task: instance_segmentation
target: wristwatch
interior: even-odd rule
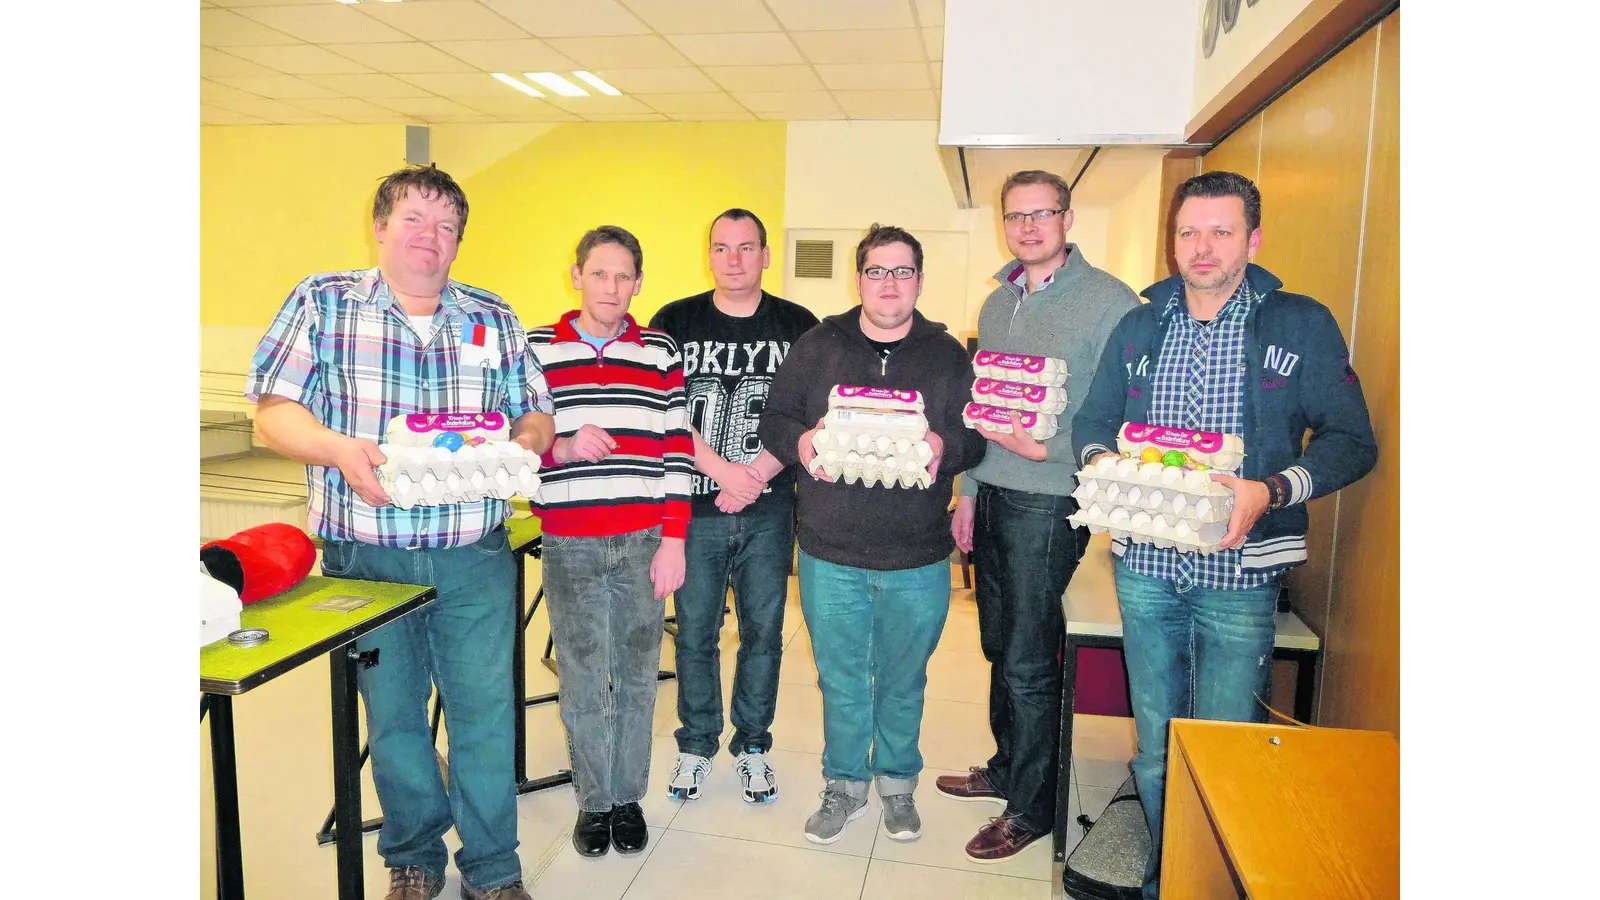
[[[1280,473],[1269,476],[1265,481],[1269,494],[1268,510],[1282,509],[1287,504],[1289,497],[1289,488],[1286,477]]]

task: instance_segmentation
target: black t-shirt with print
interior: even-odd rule
[[[751,463],[762,450],[757,430],[772,380],[793,342],[820,322],[812,312],[797,304],[763,291],[757,310],[749,317],[728,316],[716,307],[710,291],[668,303],[650,320],[650,327],[667,332],[679,344],[682,352],[690,424],[719,456],[734,463]],[[775,475],[757,502],[745,508],[746,512],[764,511],[774,504],[792,506],[796,466]],[[692,477],[691,495],[694,515],[720,515],[714,504],[719,485],[697,470]]]

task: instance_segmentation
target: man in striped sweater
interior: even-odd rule
[[[648,833],[639,802],[647,788],[665,598],[683,584],[694,448],[688,426],[681,354],[675,341],[665,333],[639,326],[627,311],[642,282],[642,251],[636,238],[624,229],[605,225],[583,235],[570,276],[582,305],[552,325],[529,331],[528,344],[545,371],[554,401],[556,440],[544,456],[540,490],[534,506],[543,524],[543,573],[561,684],[560,709],[567,736],[579,813],[572,841],[582,856],[601,856],[613,845],[622,854],[638,853],[647,845]]]

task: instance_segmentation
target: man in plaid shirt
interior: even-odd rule
[[[434,586],[438,600],[361,638],[360,651],[381,651],[381,664],[360,670],[359,685],[366,707],[373,777],[385,818],[378,846],[392,877],[386,900],[430,900],[443,890],[447,851],[442,837],[453,825],[463,845],[456,855],[465,899],[524,900],[517,836],[511,660],[516,621],[514,594],[515,567],[504,526],[509,504],[498,499],[400,510],[381,489],[374,468],[385,460],[378,446],[392,417],[404,414],[502,412],[511,422],[511,439],[535,453],[548,451],[554,438],[553,403],[542,371],[527,347],[525,331],[503,299],[448,277],[467,221],[468,203],[457,183],[437,168],[411,167],[390,174],[377,190],[372,213],[380,260],[376,269],[318,274],[303,280],[279,311],[253,357],[246,395],[257,404],[256,431],[269,448],[307,465],[309,525],[323,541],[322,573],[330,576]],[[444,788],[427,717],[427,702],[435,684],[448,711],[450,792]]]
[[[1362,390],[1338,324],[1324,304],[1283,290],[1281,280],[1251,262],[1260,247],[1261,197],[1254,183],[1232,172],[1207,172],[1179,187],[1173,251],[1181,273],[1144,291],[1150,302],[1126,314],[1106,344],[1089,396],[1072,421],[1075,451],[1086,466],[1112,450],[1124,421],[1241,435],[1246,458],[1239,471],[1211,475],[1234,492],[1233,512],[1219,551],[1206,556],[1124,540],[1113,541],[1127,670],[1138,745],[1133,769],[1152,839],[1142,893],[1149,900],[1158,896],[1168,722],[1173,718],[1265,722],[1279,580],[1285,570],[1306,560],[1307,501],[1340,490],[1371,471],[1378,452]]]

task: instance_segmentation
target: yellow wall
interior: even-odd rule
[[[1137,293],[1150,285],[1157,254],[1157,225],[1162,207],[1161,186],[1162,163],[1160,157],[1149,160],[1145,173],[1108,209],[1106,236],[1107,259],[1096,264],[1125,282]]]
[[[671,299],[711,288],[706,259],[706,230],[713,215],[731,206],[746,206],[760,215],[775,238],[773,272],[781,272],[784,197],[785,123],[637,123],[515,126],[435,125],[430,133],[434,162],[458,177],[470,203],[470,222],[452,276],[503,295],[527,325],[544,324],[578,303],[567,276],[576,244],[587,228],[606,223],[624,226],[639,237],[645,253],[645,279],[633,310],[642,319]],[[370,220],[371,195],[380,177],[404,164],[404,126],[234,126],[202,128],[201,315],[207,364],[242,372],[240,349],[262,330],[299,280],[316,271],[371,266],[377,261]]]
[[[1192,115],[1197,114],[1310,4],[1311,0],[1270,0],[1253,6],[1239,5],[1238,18],[1231,32],[1219,32],[1212,57],[1203,56],[1201,38],[1198,30],[1194,49],[1196,62]],[[1190,0],[1201,5],[1202,14],[1199,21],[1203,23],[1205,0]]]

